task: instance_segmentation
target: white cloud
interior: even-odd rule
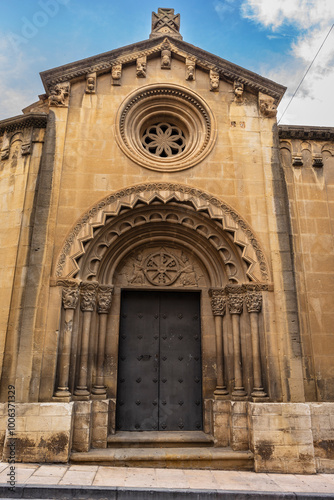
[[[271,30],[274,34],[269,36],[276,36],[287,30],[294,30],[296,37],[290,48],[290,53],[286,54],[286,64],[284,68],[271,67],[263,70],[269,78],[284,84],[288,87],[287,93],[280,106],[281,114],[317,53],[334,22],[334,0],[328,0],[266,0],[243,0],[241,7],[241,15]],[[296,95],[283,118],[282,123],[309,125],[315,125],[334,126],[334,119],[330,110],[334,108],[334,99],[331,92],[334,87],[334,28],[328,37]]]

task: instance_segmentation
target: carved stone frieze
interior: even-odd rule
[[[224,289],[219,289],[211,288],[209,292],[210,293],[211,301],[211,305],[212,311],[214,316],[223,316],[225,315],[226,309],[227,297]]]
[[[100,285],[98,289],[97,296],[97,303],[98,305],[97,309],[99,314],[107,314],[109,313],[112,301],[112,296],[114,287],[113,286],[105,285]]]
[[[219,85],[220,77],[218,72],[214,70],[210,70],[210,90],[213,91],[218,91],[219,89]]]
[[[145,56],[141,57],[139,57],[136,62],[136,76],[139,78],[146,78],[147,64],[147,57]]]
[[[112,80],[112,85],[117,86],[121,85],[122,69],[122,64],[118,63],[112,66],[111,74]]]
[[[90,73],[86,75],[86,87],[85,92],[89,94],[95,94],[96,90],[96,72],[94,73]]]
[[[254,292],[248,291],[246,294],[246,303],[247,309],[249,313],[253,312],[260,313],[262,308],[262,296],[261,292]]]
[[[96,283],[88,282],[84,282],[81,284],[80,293],[80,306],[82,311],[85,312],[90,312],[94,311],[96,305],[97,297],[97,292],[98,284]]]
[[[259,103],[259,107],[260,113],[264,116],[268,118],[276,117],[277,113],[277,107],[275,103],[275,99],[272,97],[261,92],[259,92],[258,99]]]
[[[150,284],[156,286],[169,286],[174,285],[188,287],[198,286],[198,273],[193,262],[191,261],[186,253],[182,251],[181,254],[177,254],[171,249],[161,247],[152,252],[146,253],[144,255],[143,251],[139,251],[132,256],[129,262],[126,266],[127,268],[132,267],[131,273],[126,271],[128,285],[139,285]]]
[[[51,90],[50,92],[49,99],[49,106],[62,107],[67,107],[68,105],[69,100],[70,86],[69,82],[63,82],[65,83],[55,85]]]

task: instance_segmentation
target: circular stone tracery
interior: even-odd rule
[[[167,252],[163,250],[159,252],[149,256],[148,257],[144,265],[144,271],[145,275],[149,282],[155,285],[169,285],[176,281],[180,274],[179,265],[174,256]]]
[[[144,148],[152,154],[159,157],[170,157],[179,154],[185,149],[186,145],[184,134],[182,130],[174,124],[166,123],[157,123],[145,129],[142,141]]]
[[[177,171],[192,167],[202,161],[211,151],[215,142],[217,133],[214,115],[202,97],[188,88],[167,84],[154,84],[135,91],[124,101],[118,111],[116,119],[116,139],[119,146],[130,159],[145,168],[166,172]]]

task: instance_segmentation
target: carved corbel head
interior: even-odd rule
[[[219,89],[219,74],[217,71],[211,70],[210,71],[210,90],[213,91],[218,91]]]
[[[96,73],[91,73],[86,75],[86,87],[85,92],[87,93],[94,94],[96,91]]]
[[[267,95],[260,92],[259,93],[258,100],[260,113],[264,116],[269,118],[276,117],[277,113],[277,107],[274,102],[275,101],[273,97]]]
[[[147,62],[147,58],[148,57],[144,56],[137,59],[136,68],[136,76],[139,78],[145,78],[146,76]]]
[[[186,80],[191,81],[195,80],[195,69],[196,65],[195,61],[191,60],[192,59],[187,59],[186,62]]]
[[[112,66],[112,72],[111,70],[112,78],[112,85],[116,85],[115,86],[121,85],[122,69],[122,64],[116,64]]]
[[[241,82],[235,81],[233,86],[233,90],[235,95],[235,102],[239,103],[243,102],[243,98],[244,86]]]
[[[171,69],[171,51],[168,49],[163,49],[161,53],[161,69]]]

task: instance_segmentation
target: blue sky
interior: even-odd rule
[[[0,83],[0,119],[20,114],[22,108],[37,100],[39,94],[44,92],[38,72],[149,38],[151,27],[151,11],[157,12],[158,7],[171,7],[181,14],[181,33],[186,41],[288,87],[288,91],[279,108],[279,118],[334,21],[334,0],[235,0],[215,0],[209,1],[169,0],[164,4],[155,1],[83,0],[2,0],[0,26],[0,61],[2,72]],[[334,33],[333,29],[296,97],[280,123],[334,126]]]

